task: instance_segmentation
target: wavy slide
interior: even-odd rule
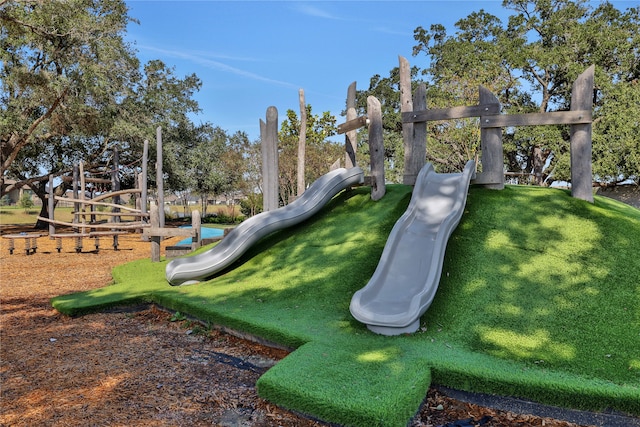
[[[419,173],[408,208],[395,224],[386,243],[378,265],[373,275],[365,287],[359,290],[353,295],[350,306],[350,310],[354,318],[363,323],[372,331],[384,335],[395,335],[414,332],[418,329],[421,317],[431,304],[437,290],[441,274],[445,250],[449,237],[460,221],[465,207],[468,187],[475,168],[474,160],[466,163],[463,173],[441,174],[435,172],[431,164],[426,164]]]
[[[253,245],[268,234],[297,224],[307,219],[316,213],[330,200],[341,191],[352,186],[362,184],[364,179],[363,171],[357,167],[348,169],[342,168],[330,172],[322,176],[312,183],[306,191],[298,199],[286,206],[275,210],[261,213],[246,220],[233,230],[217,245],[211,249],[200,254],[188,257],[174,259],[167,264],[166,271],[166,277],[171,285],[179,285],[198,282],[224,269],[235,261]]]

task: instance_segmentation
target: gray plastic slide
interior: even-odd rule
[[[228,234],[218,245],[207,251],[197,255],[183,258],[176,258],[168,263],[166,269],[166,277],[171,285],[179,285],[198,282],[224,269],[235,261],[253,245],[268,234],[294,225],[307,219],[316,213],[339,192],[351,186],[362,184],[364,179],[363,171],[358,167],[348,169],[342,168],[332,171],[313,182],[305,192],[298,199],[286,206],[275,210],[261,213],[246,220]]]
[[[359,290],[353,295],[350,306],[350,310],[354,318],[363,323],[374,332],[385,335],[395,335],[414,332],[418,329],[421,316],[428,308],[433,300],[440,280],[445,250],[449,237],[460,221],[464,210],[470,179],[474,173],[475,165],[474,161],[468,161],[462,173],[442,174],[435,172],[431,164],[426,164],[419,173],[408,208],[395,224],[386,243],[378,265],[373,275],[365,287]]]

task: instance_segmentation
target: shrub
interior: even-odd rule
[[[31,207],[35,206],[30,193],[26,192],[24,192],[20,198],[19,202],[19,206],[24,209],[24,212],[27,213]]]

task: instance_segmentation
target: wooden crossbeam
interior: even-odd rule
[[[157,228],[145,228],[143,231],[143,236],[148,237],[164,237],[162,238],[181,236],[191,237],[195,237],[197,230],[193,229],[177,228]]]
[[[349,131],[357,129],[366,126],[368,122],[367,116],[361,116],[354,119],[348,121],[337,126],[337,134],[343,134]]]

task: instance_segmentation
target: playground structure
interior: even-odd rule
[[[61,252],[64,238],[73,240],[76,253],[83,252],[83,239],[92,238],[96,253],[100,250],[101,238],[111,238],[114,250],[118,250],[119,244],[118,236],[130,233],[142,232],[142,238],[151,242],[151,261],[160,261],[160,240],[167,237],[184,236],[192,238],[192,245],[181,249],[195,250],[201,243],[199,236],[200,224],[199,210],[192,213],[192,229],[164,228],[164,211],[151,202],[151,213],[147,212],[148,200],[147,168],[148,160],[148,140],[144,141],[141,171],[136,178],[137,188],[121,190],[118,173],[120,169],[118,147],[113,148],[113,165],[111,170],[100,174],[110,174],[112,179],[86,176],[83,162],[74,165],[72,177],[62,176],[63,180],[72,182],[73,197],[55,196],[53,176],[49,176],[48,191],[48,218],[37,217],[49,224],[48,234],[44,233],[11,234],[1,236],[10,240],[9,245],[10,255],[15,251],[15,240],[24,239],[26,256],[37,252],[37,238],[47,236],[51,239],[55,239],[57,252]],[[55,201],[73,203],[73,222],[66,222],[55,219]],[[156,164],[157,176],[162,177],[162,141],[161,128],[157,127],[157,148],[158,156]],[[121,197],[127,194],[136,197],[136,207],[127,206],[120,203]],[[158,180],[158,204],[163,205],[162,188],[162,178]],[[111,186],[111,191],[103,191],[97,196],[93,186]],[[55,226],[71,228],[72,232],[60,232]],[[109,216],[108,222],[96,221],[97,216]],[[122,217],[132,217],[132,220],[122,221]],[[91,190],[87,190],[87,183],[92,185]]]
[[[366,286],[354,294],[350,307],[351,314],[375,333],[390,335],[415,332],[419,326],[419,319],[429,307],[437,291],[447,242],[462,217],[469,185],[474,184],[497,190],[503,189],[505,178],[502,139],[502,127],[509,126],[571,124],[571,171],[573,196],[593,203],[591,163],[591,114],[594,67],[588,68],[573,84],[571,111],[533,114],[501,115],[498,98],[484,87],[479,87],[479,105],[430,110],[426,108],[426,86],[422,83],[411,98],[410,66],[405,58],[399,56],[405,168],[403,183],[414,186],[411,203],[391,232],[376,270]],[[355,82],[349,86],[347,97],[348,121],[338,126],[338,133],[345,133],[346,164],[351,168],[331,172],[318,179],[300,198],[300,206],[295,202],[282,208],[277,208],[277,110],[271,106],[267,111],[267,123],[261,122],[265,211],[237,228],[219,245],[196,257],[173,260],[166,267],[166,279],[173,285],[193,283],[211,276],[229,266],[262,237],[305,220],[316,212],[338,192],[355,184],[364,182],[371,186],[371,197],[375,202],[385,195],[383,128],[380,102],[373,95],[367,98],[367,116],[355,117]],[[476,173],[476,161],[469,159],[462,173],[439,174],[426,162],[427,122],[465,118],[480,117],[482,172]],[[355,129],[368,125],[371,176],[365,178],[356,164]],[[361,177],[354,181],[341,177],[338,185],[327,185],[333,178],[349,175]]]
[[[120,190],[119,172],[120,171],[118,148],[114,146],[113,153],[113,166],[110,172],[112,179],[86,177],[83,162],[73,166],[73,177],[62,177],[72,181],[73,197],[55,196],[54,189],[53,175],[49,177],[48,190],[48,218],[38,217],[38,219],[49,223],[49,239],[56,239],[56,250],[61,253],[63,239],[72,239],[75,243],[75,250],[78,254],[83,250],[83,238],[93,239],[96,252],[100,251],[100,238],[111,238],[114,250],[118,250],[119,243],[118,236],[149,226],[145,219],[149,216],[146,210],[147,188],[146,169],[138,176],[137,188]],[[55,201],[71,202],[74,206],[72,223],[55,220]],[[126,194],[139,195],[136,208],[120,204],[120,197]],[[94,188],[87,192],[87,183],[93,184],[110,185],[112,190],[103,192],[96,196]],[[66,233],[56,231],[56,226],[72,227],[72,232]],[[106,216],[110,219],[106,222],[96,220],[96,216]],[[122,217],[133,217],[131,221],[122,221]],[[143,159],[143,166],[146,162],[146,144]],[[112,199],[106,203],[105,199]]]

